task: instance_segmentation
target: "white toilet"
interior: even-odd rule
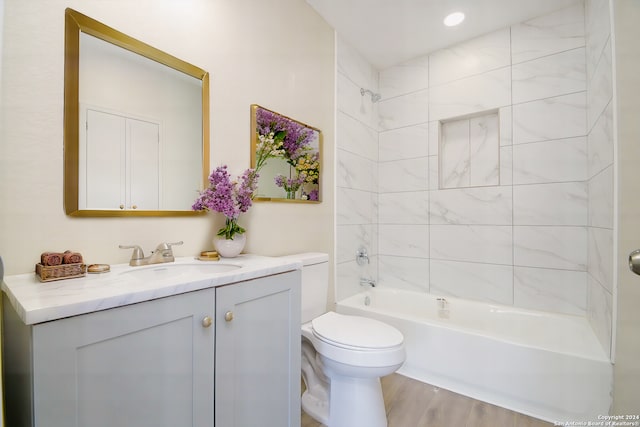
[[[323,253],[304,253],[288,256],[303,261],[302,278],[302,376],[306,386],[302,399],[302,406],[305,412],[328,427],[387,427],[387,421],[379,377],[393,373],[402,365],[405,359],[403,336],[397,329],[377,320],[356,316],[350,316],[326,311],[328,284],[328,255]]]

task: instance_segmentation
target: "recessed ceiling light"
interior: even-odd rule
[[[450,27],[453,26],[459,25],[460,23],[464,21],[465,17],[464,13],[460,12],[454,12],[445,17],[444,21],[443,21],[445,25]]]

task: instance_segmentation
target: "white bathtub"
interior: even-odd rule
[[[446,297],[446,309],[442,312],[436,296],[407,291],[378,288],[337,302],[337,312],[376,318],[396,327],[404,334],[407,353],[406,362],[398,372],[409,377],[480,400],[552,422],[587,420],[597,420],[599,415],[608,415],[611,403],[612,367],[587,321],[582,317],[549,313]],[[365,306],[365,296],[369,297],[369,305]]]

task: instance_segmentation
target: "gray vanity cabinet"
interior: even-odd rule
[[[263,278],[257,283],[250,281],[216,288],[216,374],[215,397],[216,426],[229,427],[281,426],[298,427],[300,423],[300,357],[301,353],[300,322],[300,285],[300,270],[291,273]]]
[[[7,381],[7,399],[15,398],[17,402],[7,402],[7,421],[22,420],[16,426],[56,427],[175,426],[213,426],[214,328],[203,326],[203,318],[214,315],[215,289],[203,290],[34,325],[22,330],[26,347],[22,353],[16,353],[12,341],[6,342],[4,363]],[[6,339],[16,339],[12,321]],[[22,382],[23,393],[16,393],[14,380]],[[20,402],[26,395],[31,402]],[[34,420],[27,420],[31,412]]]
[[[298,426],[300,422],[300,270],[202,290],[33,325],[24,325],[8,302],[8,298],[3,298],[5,403],[7,425],[37,427],[100,427],[127,426],[134,427],[281,426]]]

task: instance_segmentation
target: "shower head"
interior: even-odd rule
[[[361,95],[364,96],[365,94],[369,94],[371,98],[372,103],[375,103],[381,100],[381,95],[372,91],[368,89],[361,88],[360,91]]]

